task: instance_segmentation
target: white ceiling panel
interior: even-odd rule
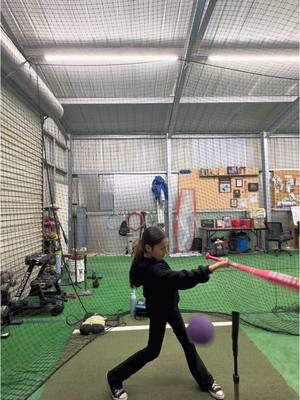
[[[284,78],[274,77],[260,73],[251,73],[223,67],[192,63],[190,66],[184,90],[184,96],[206,96],[210,97],[217,96],[223,97],[232,96],[297,96],[299,92],[299,83],[296,73],[294,78]]]
[[[56,97],[60,98],[69,97],[103,98],[156,97],[168,97],[172,95],[178,71],[178,63],[146,63],[144,64],[105,66],[40,66],[40,70],[44,79],[47,81]]]
[[[186,35],[193,2],[189,0],[145,0],[141,1],[125,0],[26,0],[2,0],[2,14],[22,47],[79,46],[127,47],[152,46],[156,47],[165,46],[183,46]]]
[[[251,1],[247,0],[218,0],[201,44],[199,42],[193,51],[195,55],[203,48],[228,48],[277,48],[294,46],[298,47],[299,33],[299,4],[298,0],[255,0]]]

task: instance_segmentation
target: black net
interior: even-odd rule
[[[107,327],[123,323],[123,315],[130,312],[130,289],[128,279],[132,251],[147,227],[157,226],[166,231],[169,239],[169,255],[165,258],[173,270],[188,269],[211,263],[204,258],[207,251],[219,256],[227,256],[236,263],[299,277],[299,208],[300,204],[298,38],[298,1],[221,1],[213,2],[181,0],[171,1],[77,1],[41,2],[2,1],[2,26],[1,193],[1,315],[2,339],[2,395],[4,400],[22,400],[30,397],[50,375],[93,339],[95,335],[81,335],[79,329],[82,321],[93,313],[105,317]],[[180,309],[186,312],[200,311],[229,317],[232,311],[240,312],[242,321],[267,330],[294,335],[299,335],[299,292],[231,267],[214,273],[208,283],[181,293]],[[137,300],[143,298],[142,289],[136,291]]]

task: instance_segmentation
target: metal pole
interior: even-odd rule
[[[269,166],[269,158],[268,137],[266,132],[261,132],[261,150],[262,164],[263,196],[263,200],[264,206],[266,213],[266,221],[270,222],[272,220],[271,203],[270,181]],[[268,251],[269,249],[269,243],[266,239],[264,248]],[[264,234],[265,240],[266,238]]]
[[[234,400],[239,400],[239,385],[238,364],[238,344],[239,324],[239,320],[240,314],[237,312],[233,311],[232,314],[232,347],[234,363],[234,371],[233,375],[234,389]]]
[[[167,208],[168,218],[168,229],[167,229],[169,241],[169,253],[173,252],[173,225],[172,204],[172,183],[171,178],[172,174],[171,170],[172,164],[172,145],[171,140],[167,133],[166,137],[166,141],[167,163],[167,172],[168,194]]]
[[[75,271],[75,285],[79,284],[78,283],[77,276],[77,226],[76,222],[77,217],[76,212],[77,214],[77,204],[75,203],[73,203],[73,207],[74,207],[72,211],[73,223],[73,246],[75,266],[74,265]]]
[[[266,132],[262,132],[261,135],[261,148],[262,164],[262,168],[263,190],[263,199],[264,205],[266,212],[266,217],[267,221],[271,221],[271,202],[270,187],[269,166],[268,141],[268,137]]]

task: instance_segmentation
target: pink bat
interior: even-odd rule
[[[265,280],[267,280],[281,285],[287,287],[291,289],[300,290],[300,281],[298,278],[288,275],[272,271],[250,267],[245,265],[235,263],[229,260],[228,261],[228,265],[230,266],[249,273],[259,277]],[[205,258],[216,261],[220,261],[220,259],[211,255],[210,253],[206,253]]]

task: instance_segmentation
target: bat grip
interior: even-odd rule
[[[237,357],[238,351],[238,344],[239,326],[239,320],[240,314],[237,312],[232,312],[232,347],[234,356]]]
[[[220,261],[220,258],[213,256],[208,252],[207,252],[205,256],[206,259],[208,259],[218,262]],[[236,264],[229,260],[228,260],[227,264],[230,266],[235,266]]]
[[[206,259],[214,260],[215,261],[219,261],[219,258],[211,255],[208,251],[205,256]]]

